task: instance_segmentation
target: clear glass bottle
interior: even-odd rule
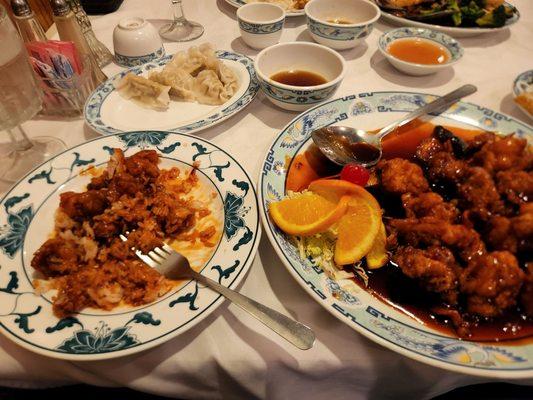
[[[45,41],[47,40],[45,33],[42,27],[36,19],[34,14],[26,0],[11,0],[11,6],[16,24],[19,32],[24,42]]]
[[[53,18],[55,23],[61,40],[74,42],[77,50],[81,58],[89,57],[95,85],[98,85],[106,80],[107,78],[100,68],[73,12],[65,0],[51,0],[51,4],[53,12]]]
[[[106,46],[97,39],[92,29],[92,25],[79,0],[66,0],[74,14],[88,43],[99,66],[102,67],[113,61],[114,57]]]

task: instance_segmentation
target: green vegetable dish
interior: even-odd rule
[[[381,9],[389,13],[398,17],[445,26],[495,28],[504,26],[507,20],[511,18],[518,12],[516,8],[503,0],[375,0]]]

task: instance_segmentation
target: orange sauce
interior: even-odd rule
[[[430,64],[434,65],[443,64],[449,61],[450,55],[447,49],[440,45],[432,41],[419,38],[411,39],[410,37],[405,39],[398,39],[392,42],[387,48],[387,52],[393,56],[403,61],[420,64]]]

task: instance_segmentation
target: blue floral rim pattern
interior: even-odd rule
[[[88,310],[62,319],[55,317],[47,294],[35,294],[29,263],[33,253],[47,237],[41,228],[43,221],[49,221],[51,232],[53,223],[47,216],[57,208],[59,192],[82,186],[85,178],[80,173],[89,167],[104,165],[115,148],[121,148],[127,156],[144,149],[156,150],[163,161],[177,167],[197,165],[198,175],[212,189],[221,214],[220,229],[221,237],[211,257],[203,267],[202,273],[227,287],[235,288],[246,275],[257,249],[261,233],[256,193],[249,175],[233,157],[212,143],[194,136],[163,131],[137,131],[97,138],[64,151],[32,170],[15,185],[0,201],[0,332],[25,348],[51,357],[74,360],[92,360],[116,357],[141,351],[161,343],[189,329],[213,311],[224,300],[221,296],[193,281],[187,282],[152,303],[139,307],[122,307],[115,310],[93,313]]]
[[[284,20],[270,24],[261,24],[249,23],[239,19],[239,27],[244,31],[253,34],[269,34],[274,33],[282,29],[284,22]]]
[[[235,61],[245,66],[249,76],[249,83],[245,91],[239,98],[235,99],[230,103],[217,108],[213,113],[205,118],[185,125],[173,127],[165,130],[172,132],[183,133],[192,133],[207,128],[223,121],[243,109],[253,101],[259,89],[259,86],[252,60],[248,57],[240,54],[229,51],[215,51],[218,59]],[[114,82],[129,73],[141,74],[142,73],[164,65],[173,57],[170,54],[160,59],[140,66],[128,69],[112,77],[98,87],[86,101],[84,109],[84,116],[87,124],[100,133],[106,135],[110,135],[123,132],[123,131],[108,125],[102,120],[101,111],[102,106],[107,97],[115,90]]]
[[[367,92],[327,101],[299,115],[284,128],[269,148],[263,163],[258,187],[264,228],[274,248],[288,270],[296,280],[315,300],[336,317],[363,335],[388,348],[419,361],[452,371],[494,378],[533,378],[533,343],[525,344],[478,343],[460,340],[421,325],[381,302],[363,290],[355,293],[346,291],[330,279],[309,260],[301,260],[298,250],[284,233],[275,226],[268,214],[269,204],[284,198],[287,173],[287,159],[291,160],[306,149],[311,142],[310,135],[313,130],[333,124],[357,126],[357,118],[368,123],[371,119],[376,128],[381,123],[385,124],[393,118],[384,114],[397,114],[411,111],[435,99],[434,95],[406,92]],[[514,133],[533,142],[533,128],[507,115],[466,102],[458,102],[438,117],[452,124],[468,124],[475,128],[500,132],[504,134]]]
[[[423,28],[416,28],[402,27],[384,33],[379,39],[378,45],[382,51],[386,52],[389,45],[397,39],[412,38],[420,38],[430,40],[439,44],[446,48],[450,53],[450,59],[448,63],[454,62],[461,58],[464,51],[459,42],[450,36],[443,33]]]
[[[318,90],[314,89],[310,90],[306,90],[302,89],[296,90],[281,88],[272,84],[262,79],[258,76],[259,83],[264,93],[268,96],[280,102],[292,104],[317,104],[331,97],[337,89],[340,84],[340,82],[334,85]]]
[[[316,35],[327,39],[341,41],[347,41],[365,38],[373,31],[373,24],[357,27],[335,27],[324,24],[308,16],[307,15],[308,23],[308,27],[311,32]]]
[[[157,50],[157,51],[146,55],[140,56],[126,56],[115,52],[115,61],[120,65],[126,67],[133,67],[148,63],[164,56],[165,54],[164,46]]]
[[[515,79],[513,85],[513,92],[515,96],[517,96],[525,92],[532,91],[533,85],[533,69],[524,72],[518,75]]]

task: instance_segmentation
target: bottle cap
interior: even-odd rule
[[[50,2],[53,12],[55,16],[63,16],[69,13],[70,12],[70,8],[66,1],[64,0],[50,0]]]
[[[32,13],[32,11],[28,4],[26,0],[11,0],[11,7],[13,12],[15,16],[20,17],[30,16]]]

